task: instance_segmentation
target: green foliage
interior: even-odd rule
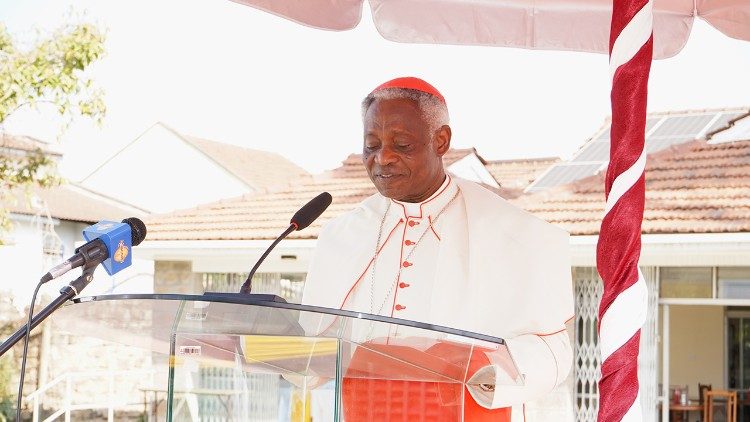
[[[96,87],[84,71],[104,55],[104,34],[91,24],[67,25],[53,32],[49,37],[38,40],[31,48],[21,48],[0,22],[0,125],[15,112],[25,107],[37,108],[39,104],[49,104],[63,119],[62,130],[68,127],[75,117],[80,116],[92,119],[100,125],[106,113],[102,90]],[[52,186],[59,182],[53,160],[47,157],[40,151],[30,154],[13,156],[3,150],[0,141],[0,201],[3,205],[0,209],[0,245],[2,245],[2,236],[10,227],[6,204],[16,199],[11,196],[11,189]]]
[[[85,74],[84,70],[104,55],[104,35],[92,24],[82,24],[61,28],[54,32],[51,37],[41,40],[32,48],[26,50],[17,47],[4,25],[0,23],[0,124],[15,111],[24,106],[36,107],[38,103],[52,104],[60,115],[65,116],[68,123],[76,115],[87,116],[101,123],[106,111],[102,91],[94,87],[92,82]]]
[[[56,162],[51,159],[40,150],[22,155],[13,156],[0,153],[0,202],[2,206],[0,210],[0,245],[4,244],[2,235],[11,229],[11,224],[7,214],[7,207],[16,203],[19,199],[13,193],[23,189],[28,193],[30,187],[34,186],[41,187],[51,187],[59,184],[61,180],[56,171]]]

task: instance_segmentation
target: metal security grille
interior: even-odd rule
[[[253,374],[242,371],[240,362],[236,368],[226,368],[208,367],[200,368],[198,375],[198,384],[203,390],[215,391],[218,395],[204,395],[198,398],[199,415],[202,422],[220,422],[246,420],[272,422],[284,419],[279,413],[279,402],[285,399],[280,391],[281,379],[279,375],[269,374]],[[295,273],[291,274],[281,273],[255,273],[252,282],[252,292],[276,294],[289,302],[296,303],[301,302],[305,274]],[[238,292],[247,277],[247,273],[203,273],[202,281],[204,292]],[[229,393],[233,399],[229,400],[221,392]]]
[[[598,409],[598,383],[601,373],[601,360],[598,342],[597,324],[598,306],[603,290],[603,286],[595,267],[576,267],[574,271],[575,290],[574,363],[576,420],[581,422],[596,421]]]
[[[575,289],[575,332],[574,359],[576,420],[581,422],[596,421],[599,401],[598,382],[601,375],[601,357],[598,342],[598,307],[604,287],[595,267],[575,267],[574,271]],[[649,292],[647,318],[641,332],[639,363],[639,379],[644,422],[657,421],[657,374],[658,368],[657,351],[657,342],[658,334],[656,330],[658,307],[658,268],[650,267],[641,267]]]
[[[278,375],[268,374],[247,374],[240,369],[228,368],[206,367],[199,370],[200,390],[209,391],[216,393],[198,396],[198,414],[201,421],[208,422],[248,421],[273,422],[280,420],[279,410],[279,395],[281,379]]]
[[[55,230],[55,223],[50,214],[46,202],[35,196],[31,202],[34,204],[35,214],[32,221],[37,230],[37,233],[41,233],[42,241],[42,268],[45,269],[53,266],[57,264],[62,260],[63,254],[63,246],[62,241]]]

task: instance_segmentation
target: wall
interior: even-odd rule
[[[192,263],[189,261],[156,261],[154,265],[154,293],[185,294],[202,294],[203,290],[201,274],[192,272]]]
[[[500,187],[484,165],[479,159],[476,154],[472,153],[461,159],[455,162],[448,167],[449,172],[462,178],[476,182],[485,184],[496,188]]]
[[[36,283],[43,273],[42,252],[42,238],[29,217],[23,216],[11,216],[14,225],[12,232],[5,234],[6,245],[0,247],[0,266],[2,273],[0,280],[0,292],[9,293],[13,296],[16,307],[20,309],[28,305]]]
[[[724,322],[724,308],[717,306],[670,306],[670,385],[688,385],[690,397],[697,398],[698,392],[698,383],[711,384],[714,389],[724,388],[725,355]]]

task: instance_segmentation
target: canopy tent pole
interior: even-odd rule
[[[644,149],[648,81],[653,53],[653,22],[652,1],[636,0],[614,0],[609,44],[610,60],[612,119],[610,135],[610,159],[605,180],[606,205],[597,246],[597,268],[605,286],[599,308],[599,333],[602,362],[602,373],[599,385],[600,398],[598,421],[642,421],[638,376],[638,363],[640,331],[646,318],[648,293],[644,278],[638,267],[641,248],[641,229],[645,198],[645,171],[646,155]]]

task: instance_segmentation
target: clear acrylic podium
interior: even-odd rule
[[[85,352],[70,371],[103,368],[99,373],[111,373],[105,389],[105,381],[82,381],[72,386],[80,400],[94,402],[103,394],[110,407],[138,412],[140,420],[195,421],[358,421],[401,420],[462,421],[466,403],[476,404],[471,395],[488,377],[474,375],[478,369],[494,362],[498,374],[491,382],[522,386],[523,380],[501,338],[416,322],[346,311],[286,303],[267,295],[209,294],[201,295],[109,295],[77,299],[54,314],[52,330],[71,333],[69,341]]]

